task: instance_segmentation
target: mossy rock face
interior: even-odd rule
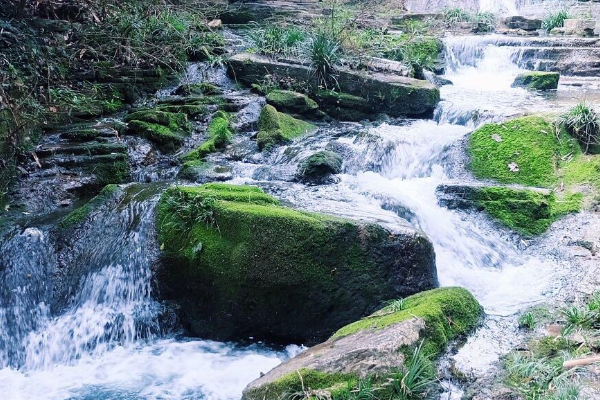
[[[164,193],[158,205],[157,226],[164,259],[164,267],[159,275],[162,294],[181,305],[181,319],[193,335],[221,340],[245,339],[249,337],[280,343],[312,343],[324,339],[338,328],[367,314],[385,300],[405,296],[437,285],[433,246],[421,232],[407,227],[403,233],[392,233],[376,224],[364,223],[286,208],[256,187],[219,184],[207,184],[199,187],[172,187]]]
[[[325,342],[311,348],[278,366],[250,384],[244,391],[243,400],[274,400],[282,398],[284,394],[295,393],[308,387],[332,398],[347,398],[342,395],[350,389],[354,389],[359,379],[370,379],[378,394],[385,394],[389,387],[388,378],[404,364],[408,351],[423,342],[422,350],[431,357],[436,357],[444,351],[448,342],[472,331],[479,323],[483,314],[483,309],[469,292],[461,288],[439,288],[404,298],[401,306],[389,305],[369,316],[340,329],[334,336]],[[396,398],[390,395],[379,398]]]
[[[316,102],[304,94],[298,93],[293,91],[281,90],[274,90],[270,92],[266,96],[267,103],[273,106],[278,110],[288,113],[308,116],[309,117],[320,118],[324,115],[319,112],[319,107]]]
[[[504,183],[510,183],[541,187],[550,187],[558,183],[557,169],[556,164],[563,156],[580,151],[578,143],[567,135],[562,135],[558,138],[553,124],[547,118],[536,116],[530,116],[510,120],[500,124],[488,124],[480,128],[471,134],[468,145],[468,152],[470,156],[470,167],[476,177],[480,179],[489,179]]]
[[[276,145],[287,143],[299,136],[317,130],[315,126],[309,123],[292,117],[286,114],[278,112],[272,105],[266,105],[262,110],[259,119],[259,131],[257,137],[257,143],[260,150],[267,150]]]
[[[514,87],[524,87],[528,89],[535,90],[543,91],[548,90],[553,90],[557,89],[560,76],[558,72],[526,72],[518,75],[512,85]]]
[[[330,90],[322,90],[316,93],[316,98],[323,109],[328,115],[339,120],[352,121],[359,121],[372,118],[372,117],[376,112],[368,101],[364,98],[344,93],[337,92]]]
[[[117,184],[109,184],[102,189],[99,194],[82,206],[77,208],[69,213],[66,217],[61,220],[58,225],[59,229],[63,230],[72,228],[82,223],[92,215],[92,213],[100,207],[116,197],[122,191]]]
[[[184,96],[199,95],[213,95],[222,94],[222,90],[216,86],[208,83],[197,83],[193,84],[183,84],[176,89],[172,94]]]
[[[187,162],[197,160],[201,160],[206,156],[211,153],[222,150],[225,146],[231,142],[232,134],[231,124],[228,114],[222,111],[218,111],[213,118],[208,126],[207,131],[209,138],[197,148],[188,153],[182,157],[182,161]]]
[[[219,181],[226,181],[233,178],[232,169],[230,166],[224,165],[220,165],[200,160],[195,160],[191,161],[188,161],[184,163],[178,174],[179,178],[184,179],[198,183],[205,183]]]
[[[339,154],[329,151],[320,151],[310,156],[303,161],[299,169],[298,178],[303,181],[318,183],[326,180],[333,174],[339,174],[342,170],[343,159]]]
[[[567,214],[577,212],[581,209],[582,201],[582,194],[568,194],[558,199],[555,194],[547,191],[537,191],[494,186],[484,187],[462,186],[450,186],[442,185],[436,190],[441,204],[452,209],[473,209],[486,212],[493,218],[502,224],[522,234],[529,236],[543,234],[555,220]]]
[[[155,143],[164,150],[171,151],[181,146],[186,136],[192,131],[193,127],[189,122],[186,114],[178,112],[179,113],[168,112],[155,109],[148,109],[134,112],[126,116],[125,121],[128,122],[128,132],[145,138]]]

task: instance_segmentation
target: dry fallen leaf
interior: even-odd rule
[[[519,171],[519,167],[517,163],[513,162],[508,164],[508,167],[511,172],[517,172]]]
[[[495,141],[498,142],[502,142],[502,138],[498,134],[494,134],[490,137]]]

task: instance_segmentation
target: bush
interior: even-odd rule
[[[548,32],[555,28],[564,26],[564,20],[572,18],[567,9],[563,9],[556,12],[552,12],[545,17],[542,22],[542,28]]]
[[[523,314],[519,317],[519,327],[524,328],[531,330],[535,329],[537,322],[535,316],[530,312]]]
[[[583,101],[560,116],[557,121],[558,126],[565,129],[579,141],[585,152],[591,151],[590,149],[600,145],[600,115],[590,106]]]

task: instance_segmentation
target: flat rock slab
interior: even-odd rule
[[[427,117],[431,116],[440,98],[439,90],[429,82],[387,73],[377,72],[354,71],[347,69],[337,69],[335,76],[340,91],[355,96],[362,97],[370,103],[372,114],[385,113],[393,117]],[[278,82],[304,85],[311,93],[316,93],[319,89],[318,82],[313,70],[307,65],[284,62],[253,54],[243,53],[232,57],[227,61],[229,74],[235,79],[247,85],[255,83],[259,84],[264,81],[267,75]]]

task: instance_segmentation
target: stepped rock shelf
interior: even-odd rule
[[[385,113],[393,117],[430,117],[440,99],[439,90],[429,82],[387,73],[359,71],[341,68],[335,71],[335,80],[341,93],[336,92],[336,103],[342,108],[354,109],[358,103],[362,115],[368,117],[370,112],[372,117],[379,113]],[[227,61],[228,71],[231,77],[246,85],[261,84],[267,75],[276,81],[287,82],[301,82],[312,95],[318,95],[316,99],[331,114],[331,95],[324,96],[313,71],[309,66],[288,62],[274,60],[266,57],[247,53],[242,53],[233,56]],[[351,100],[349,105],[345,108],[346,99]]]
[[[434,248],[428,238],[420,231],[408,226],[397,232],[392,232],[376,224],[299,211],[281,206],[278,201],[257,187],[220,184],[207,184],[197,187],[172,187],[163,194],[157,209],[157,225],[164,262],[158,278],[162,295],[179,305],[182,322],[195,336],[223,340],[255,338],[280,343],[318,343],[346,324],[372,312],[385,301],[406,296],[435,287],[437,283]]]

